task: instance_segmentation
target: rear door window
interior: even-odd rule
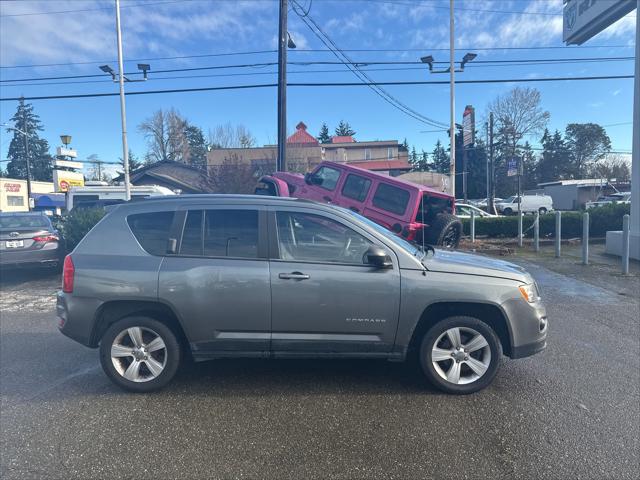
[[[258,210],[206,210],[204,229],[204,256],[215,257],[258,258],[259,229]]]
[[[349,174],[346,179],[342,191],[342,196],[355,200],[362,203],[366,198],[372,183],[371,180],[361,176],[353,174]]]
[[[376,191],[372,201],[374,206],[392,213],[399,215],[404,215],[410,196],[410,194],[407,190],[384,183],[380,183]]]
[[[168,211],[166,212],[153,212],[129,215],[127,218],[127,222],[133,234],[144,250],[153,255],[165,255],[167,252],[168,239],[174,216],[174,212]]]
[[[185,223],[180,248],[180,255],[203,256],[203,235],[202,226],[203,210],[191,210],[188,211]]]
[[[341,172],[337,169],[332,168],[324,166],[317,171],[314,175],[317,179],[320,179],[319,186],[327,190],[333,191],[335,188],[339,180]]]

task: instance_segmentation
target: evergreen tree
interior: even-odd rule
[[[439,173],[448,174],[450,169],[450,161],[449,156],[447,152],[440,141],[438,140],[432,153],[432,160],[433,170]]]
[[[414,145],[411,150],[411,152],[408,159],[410,164],[414,166],[414,170],[418,159],[416,149]]]
[[[38,115],[34,113],[33,105],[26,103],[21,98],[15,113],[11,118],[16,130],[27,133],[29,160],[32,180],[41,181],[52,181],[52,158],[49,152],[49,145],[47,141],[39,137],[38,132],[43,131],[43,127]],[[8,128],[6,132],[13,132],[13,137],[9,145],[7,157],[9,161],[7,167],[7,175],[12,178],[27,179],[25,134]]]
[[[430,166],[428,160],[428,154],[422,149],[421,153],[417,154],[411,163],[413,167],[412,170],[415,171],[426,171],[430,170]]]
[[[557,129],[552,136],[546,129],[541,140],[543,149],[542,154],[537,165],[537,182],[542,183],[562,179],[570,178],[571,167],[568,163],[568,153],[566,145],[561,133]]]
[[[207,144],[203,132],[200,127],[188,124],[185,129],[185,134],[188,146],[189,153],[187,158],[189,164],[198,168],[205,169],[207,165]]]
[[[330,135],[329,134],[329,130],[327,124],[323,122],[319,134],[317,138],[320,143],[325,144],[330,143],[331,139]]]
[[[130,148],[128,152],[129,170],[130,173],[143,166],[144,166],[144,163],[138,159],[138,157],[133,153]],[[121,176],[124,172],[124,161],[120,156],[119,162],[122,169],[117,172]]]
[[[407,152],[409,148],[409,145],[406,137],[405,136],[404,140],[401,145]]]
[[[522,169],[521,186],[523,191],[526,190],[536,189],[538,181],[537,176],[537,159],[529,142],[527,140],[520,152],[520,158],[522,162]]]
[[[611,149],[611,141],[605,130],[601,125],[592,123],[579,124],[575,123],[567,124],[565,131],[565,141],[569,154],[570,167],[566,173],[573,178],[584,178],[588,175],[589,171],[595,163],[605,158]]]
[[[335,130],[335,135],[338,136],[354,136],[356,133],[351,127],[348,122],[345,122],[341,120]]]

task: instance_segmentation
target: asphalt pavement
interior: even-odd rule
[[[638,290],[638,276],[623,278],[624,292],[606,278],[585,282],[566,272],[560,273],[522,259],[515,260],[531,270],[541,287],[550,319],[549,347],[537,356],[515,361],[505,359],[493,384],[484,391],[462,398],[441,394],[424,383],[416,368],[410,365],[380,361],[272,360],[221,360],[192,365],[182,370],[175,382],[161,392],[145,395],[128,394],[116,388],[101,371],[96,350],[88,349],[57,333],[51,294],[59,284],[56,275],[36,280],[3,278],[0,284],[0,477],[81,479],[104,478],[450,478],[454,479],[545,478],[638,479],[640,470],[640,314],[637,296],[627,294]]]

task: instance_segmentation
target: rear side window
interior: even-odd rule
[[[390,185],[384,183],[380,183],[373,198],[373,205],[384,210],[400,215],[404,214],[410,196],[409,192],[401,188]]]
[[[359,175],[349,174],[346,179],[342,191],[342,195],[348,198],[363,202],[367,196],[372,182],[368,179]]]
[[[190,210],[188,212],[184,228],[180,249],[180,254],[185,255],[190,255],[201,256],[203,251],[202,230],[202,226],[203,210]]]
[[[127,222],[132,232],[144,250],[153,255],[165,255],[167,251],[168,239],[174,216],[174,212],[151,212],[149,213],[135,214],[127,216]]]
[[[313,176],[320,180],[319,185],[321,187],[328,190],[334,190],[337,184],[340,177],[340,171],[336,169],[328,167],[321,167]]]

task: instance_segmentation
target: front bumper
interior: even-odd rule
[[[508,320],[511,339],[511,346],[508,356],[513,359],[526,357],[538,353],[546,348],[546,343],[549,326],[545,307],[540,301],[530,304],[525,301],[521,298],[513,298],[504,303],[502,306]]]

